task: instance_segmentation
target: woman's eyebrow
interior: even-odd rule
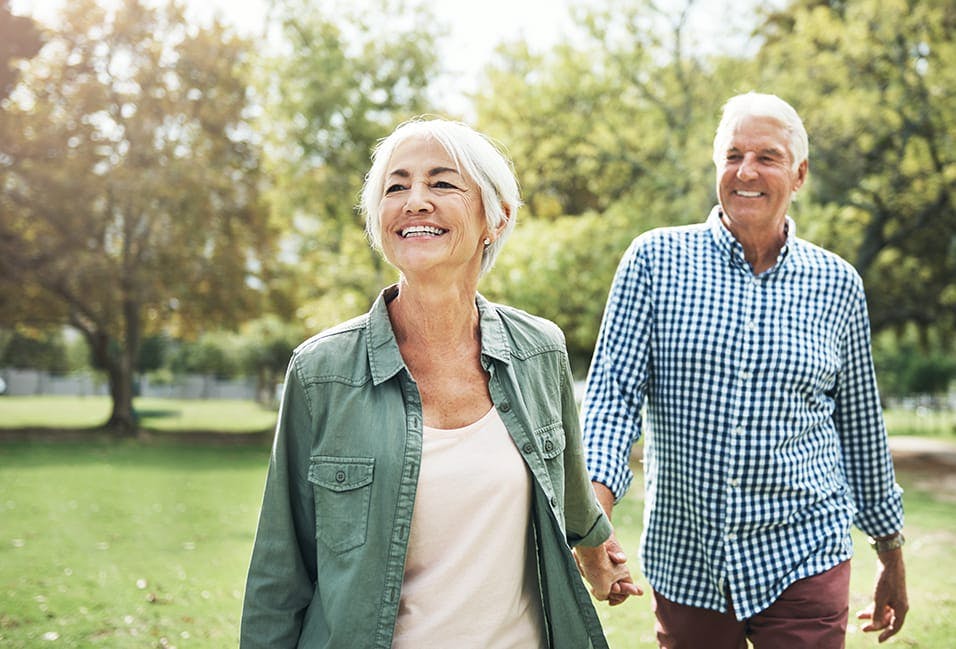
[[[459,175],[461,175],[458,169],[441,166],[439,167],[434,167],[427,172],[427,176],[431,177],[443,174],[444,173],[453,173]],[[403,178],[407,178],[411,176],[411,174],[408,170],[399,168],[392,171],[388,174],[388,177],[397,176]]]

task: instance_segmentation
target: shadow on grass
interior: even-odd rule
[[[105,465],[141,468],[145,470],[177,470],[200,471],[227,470],[240,466],[261,467],[265,472],[271,447],[265,437],[254,434],[245,434],[249,439],[247,443],[225,443],[221,438],[213,443],[198,443],[187,433],[184,440],[179,438],[183,433],[142,434],[136,438],[118,438],[101,433],[88,435],[84,438],[76,436],[60,437],[56,440],[33,438],[11,441],[0,434],[0,466],[7,465],[43,467],[59,466],[65,469]]]
[[[165,409],[141,409],[137,408],[134,412],[135,416],[140,419],[149,418],[157,418],[157,419],[173,417],[178,417],[182,415],[181,410]]]

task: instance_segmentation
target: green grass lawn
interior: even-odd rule
[[[884,413],[887,428],[890,434],[897,435],[910,435],[956,439],[956,412],[946,412],[895,410],[890,409]]]
[[[169,432],[199,430],[230,432],[256,432],[270,429],[274,426],[276,411],[250,401],[236,400],[205,400],[138,398],[133,403],[145,429]],[[0,401],[0,428],[88,428],[100,425],[109,417],[111,403],[107,397],[37,396],[1,396]],[[915,435],[956,439],[956,414],[949,412],[936,413],[932,412],[922,413],[899,410],[887,410],[885,414],[888,430],[895,435]]]
[[[257,432],[274,428],[277,411],[247,400],[219,400],[136,398],[133,405],[145,429],[169,432],[203,430],[223,432]],[[0,428],[88,428],[102,425],[110,415],[110,401],[108,397],[94,396],[79,397],[69,396],[2,396],[0,400]]]
[[[216,649],[235,646],[245,569],[251,547],[268,454],[266,446],[214,448],[181,444],[153,444],[132,441],[43,444],[12,443],[0,445],[0,646],[9,649],[44,647],[101,647],[105,648],[188,647]],[[901,473],[900,480],[906,490],[908,544],[906,550],[912,608],[903,637],[890,643],[910,647],[947,647],[956,635],[956,559],[951,550],[956,542],[956,489],[935,490],[923,475]],[[653,647],[653,620],[647,596],[612,609],[598,605],[612,649]],[[636,550],[641,528],[642,488],[638,480],[614,514],[618,533],[637,567]],[[861,537],[857,536],[858,558],[854,560],[852,611],[865,607],[873,578],[874,559]],[[853,625],[848,642],[849,649],[875,646],[875,638],[863,636]]]
[[[0,645],[6,649],[49,647],[138,648],[142,647],[219,648],[235,646],[244,577],[253,537],[268,455],[268,445],[212,447],[178,442],[102,441],[39,443],[0,443]],[[899,479],[906,490],[908,583],[912,608],[902,635],[889,645],[932,648],[951,646],[956,633],[956,554],[956,474],[934,483],[928,474],[900,472]],[[146,427],[169,430],[255,431],[273,427],[275,413],[246,402],[145,400],[136,401]],[[97,425],[108,413],[107,400],[46,397],[4,398],[0,398],[0,427],[57,426],[72,428]],[[647,596],[611,609],[600,603],[598,608],[613,649],[653,647],[653,618]],[[642,513],[640,479],[615,511],[615,526],[636,570]],[[866,606],[874,578],[875,561],[862,536],[857,533],[851,604],[853,613]],[[876,638],[863,636],[852,618],[848,649],[876,646]],[[942,436],[952,436],[953,416],[940,425]],[[888,416],[891,430],[900,424]]]
[[[226,648],[235,646],[245,570],[252,544],[268,455],[268,447],[214,448],[126,441],[110,442],[0,445],[0,602],[0,646],[9,649],[34,649],[38,647],[107,647],[111,648],[186,647]]]

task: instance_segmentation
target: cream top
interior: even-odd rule
[[[495,408],[469,426],[449,430],[424,427],[422,461],[413,515],[400,604],[392,649],[527,649],[544,647],[544,634],[530,517],[532,480],[527,468]]]

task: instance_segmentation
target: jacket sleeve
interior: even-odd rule
[[[577,545],[594,546],[600,545],[611,535],[612,529],[611,524],[597,500],[586,470],[582,444],[582,437],[579,413],[574,395],[573,378],[567,356],[563,355],[563,364],[561,380],[562,423],[565,434],[564,468],[565,488],[565,513],[568,543],[573,547]]]
[[[313,492],[307,477],[310,444],[311,418],[308,398],[296,369],[295,356],[287,371],[257,530],[247,579],[241,619],[240,649],[270,649],[293,648],[297,646],[305,611],[313,598],[316,577],[315,556],[315,513]]]

